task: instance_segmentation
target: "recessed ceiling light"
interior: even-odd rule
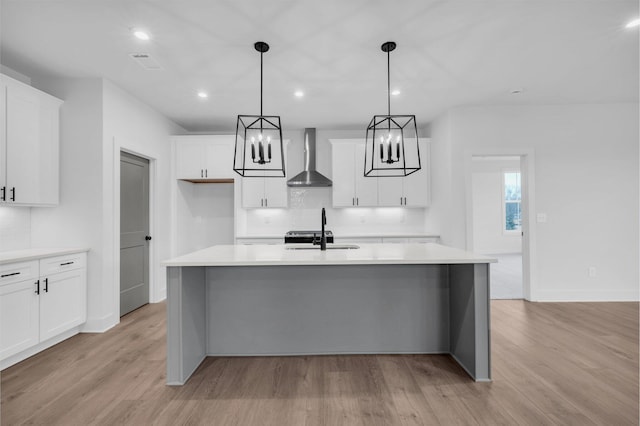
[[[294,92],[294,96],[300,98],[304,96],[304,92],[302,90],[298,90]]]
[[[197,96],[200,98],[204,99],[208,98],[208,94],[206,92],[202,91],[201,91],[197,93]]]
[[[396,96],[400,94],[401,93],[400,90],[396,90],[398,89],[394,90],[391,93],[391,95]]]
[[[520,88],[515,88],[510,90],[510,93],[514,95],[521,94],[524,92],[524,89]]]
[[[138,29],[134,29],[133,31],[133,35],[140,40],[147,41],[151,38],[148,32]]]
[[[631,21],[624,27],[628,28],[632,28],[640,26],[640,19],[635,19]]]

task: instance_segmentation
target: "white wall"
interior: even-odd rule
[[[27,207],[0,207],[0,251],[8,251],[25,249],[30,248],[31,228],[31,208]]]
[[[150,260],[151,303],[163,300],[166,296],[166,273],[160,262],[171,257],[171,199],[170,195],[172,159],[171,154],[170,135],[184,133],[182,128],[109,81],[103,80],[103,155],[102,198],[103,214],[104,280],[111,285],[103,287],[102,297],[104,309],[111,317],[107,321],[110,325],[119,322],[119,267],[120,201],[120,151],[124,150],[150,159],[150,225],[152,237],[150,244]]]
[[[32,208],[31,245],[35,247],[56,246],[77,246],[89,248],[88,265],[88,317],[84,331],[103,331],[119,322],[119,150],[123,149],[151,159],[152,210],[155,214],[152,219],[153,241],[151,248],[151,266],[152,301],[164,299],[166,292],[166,277],[158,262],[169,257],[171,244],[169,191],[171,162],[169,136],[185,131],[144,104],[109,82],[101,79],[43,79],[37,82],[40,88],[64,100],[61,116],[61,183],[60,206],[50,209]]]
[[[521,253],[521,238],[520,233],[507,233],[503,231],[504,226],[503,197],[503,172],[508,171],[520,171],[520,159],[502,159],[495,157],[488,159],[484,157],[474,157],[472,164],[472,192],[473,232],[473,252],[488,254]]]
[[[531,296],[534,300],[638,300],[639,229],[638,224],[638,104],[601,104],[597,105],[511,106],[455,108],[434,123],[432,137],[435,146],[449,145],[450,152],[444,149],[432,157],[435,164],[441,161],[450,163],[451,200],[448,206],[450,222],[443,222],[443,243],[466,248],[466,192],[465,171],[466,157],[474,153],[503,152],[517,150],[533,150],[535,154],[535,211],[530,213],[535,220],[536,213],[547,213],[547,223],[532,223],[534,257]],[[597,277],[588,277],[589,266],[597,267]]]
[[[60,197],[58,206],[50,208],[31,208],[32,212],[31,247],[80,247],[89,249],[87,260],[88,290],[88,316],[87,327],[90,331],[103,329],[102,320],[105,314],[100,297],[96,295],[103,286],[109,286],[104,280],[105,265],[103,260],[101,194],[102,174],[102,81],[98,79],[48,79],[38,82],[39,88],[65,101],[61,108],[60,137]]]
[[[225,244],[234,244],[234,183],[220,183],[196,184],[184,181],[177,181],[176,202],[176,250],[175,255],[180,255],[214,245]]]

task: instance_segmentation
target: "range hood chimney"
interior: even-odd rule
[[[306,128],[304,132],[304,170],[292,178],[286,184],[291,187],[332,187],[332,181],[320,173],[316,171],[316,128]]]

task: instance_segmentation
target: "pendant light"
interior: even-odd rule
[[[396,42],[388,41],[381,45],[381,50],[387,54],[387,63],[388,115],[374,115],[367,128],[366,135],[364,177],[400,177],[409,175],[419,170],[421,166],[415,115],[391,115],[390,102],[391,97],[390,90],[390,52],[396,48]]]
[[[285,177],[284,155],[281,124],[279,116],[263,116],[263,54],[269,50],[269,44],[259,41],[254,44],[254,49],[260,53],[260,115],[238,115],[234,157],[234,171],[244,177]]]

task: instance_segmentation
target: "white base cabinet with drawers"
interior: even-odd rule
[[[77,333],[80,325],[86,321],[86,253],[82,252],[20,262],[0,265],[0,368],[5,368],[18,362]]]

